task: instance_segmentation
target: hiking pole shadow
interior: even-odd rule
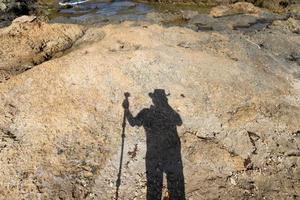
[[[121,175],[122,171],[123,155],[124,150],[125,136],[126,119],[126,111],[124,107],[123,121],[122,124],[122,130],[121,139],[122,137],[121,151],[119,167],[118,175],[116,183],[116,189],[115,196],[115,200],[118,200],[119,196],[119,190],[121,183]],[[131,94],[127,92],[125,93],[124,94],[125,98],[124,102],[128,102],[128,98],[130,95]]]

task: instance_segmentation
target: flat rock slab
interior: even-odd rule
[[[124,92],[130,92],[129,107],[134,116],[145,108],[151,109],[152,100],[148,94],[157,89],[164,89],[168,99],[168,105],[182,118],[182,124],[175,129],[181,142],[181,154],[185,184],[185,199],[234,199],[261,198],[273,199],[279,196],[287,199],[293,196],[299,196],[299,130],[300,110],[296,100],[300,95],[292,84],[292,75],[284,68],[290,64],[284,60],[277,64],[273,58],[281,59],[280,55],[273,55],[254,44],[252,36],[230,35],[215,33],[195,32],[189,29],[176,27],[167,28],[146,23],[139,25],[129,22],[91,29],[75,43],[76,48],[61,57],[45,62],[0,84],[0,193],[4,199],[114,199],[120,159]],[[145,199],[147,186],[146,179],[145,158],[147,143],[144,128],[126,125],[123,168],[119,193],[120,199]],[[82,34],[82,29],[76,26],[62,25],[49,25],[54,35],[48,36],[55,41],[62,35],[55,35],[57,27],[64,33],[71,31],[68,41],[73,41]],[[166,183],[164,178],[163,196],[167,198]],[[5,56],[6,63],[16,61]],[[43,31],[48,25],[41,24],[42,35]],[[34,30],[41,30],[34,26]],[[6,32],[15,29],[9,28]],[[17,48],[17,44],[11,47]]]

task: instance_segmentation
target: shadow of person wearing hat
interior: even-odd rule
[[[124,100],[123,105],[127,120],[131,126],[143,126],[146,133],[146,141],[147,145],[146,160],[147,190],[147,200],[161,200],[162,196],[163,174],[164,172],[166,174],[167,182],[168,196],[170,200],[185,200],[184,178],[183,171],[183,166],[181,156],[181,145],[177,130],[177,126],[182,126],[182,121],[180,116],[168,103],[167,95],[163,89],[155,89],[153,93],[149,93],[153,103],[149,108],[144,108],[134,117],[130,111],[128,99]]]

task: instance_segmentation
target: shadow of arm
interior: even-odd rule
[[[141,111],[135,118],[132,114],[129,109],[126,109],[125,111],[125,115],[129,124],[132,126],[141,126],[142,124],[142,120],[143,122],[141,115]]]

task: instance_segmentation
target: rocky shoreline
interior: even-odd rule
[[[9,27],[0,28],[0,199],[114,199],[120,159],[124,92],[130,92],[130,109],[134,114],[151,105],[150,93],[157,89],[164,89],[168,94],[169,105],[182,117],[182,125],[177,127],[180,140],[185,186],[185,199],[190,200],[213,199],[300,199],[300,119],[300,21],[297,14],[279,14],[245,3],[214,7],[208,15],[190,11],[175,15],[160,13],[149,14],[146,21],[127,21],[115,24],[88,26],[83,25],[48,23],[35,16],[23,16],[15,19]],[[120,199],[146,199],[146,182],[145,155],[147,146],[144,129],[127,125],[125,130],[124,163],[121,176]],[[168,199],[167,184],[163,182],[163,198]],[[169,21],[184,22],[181,27],[170,25]]]
[[[53,0],[49,1],[45,0],[31,0],[27,1],[19,0],[0,0],[0,27],[7,26],[15,18],[19,16],[31,14],[37,14],[41,16],[49,15],[47,9],[59,11],[59,0]],[[288,13],[299,16],[300,10],[300,3],[294,0],[287,0],[283,1],[275,0],[263,0],[265,1],[257,0],[240,1],[232,0],[167,0],[163,1],[151,0],[149,1],[141,1],[144,2],[154,2],[160,4],[171,4],[186,5],[190,5],[206,7],[211,7],[219,5],[229,6],[233,3],[240,2],[244,2],[253,3],[253,5],[271,10],[272,12],[281,13]]]

